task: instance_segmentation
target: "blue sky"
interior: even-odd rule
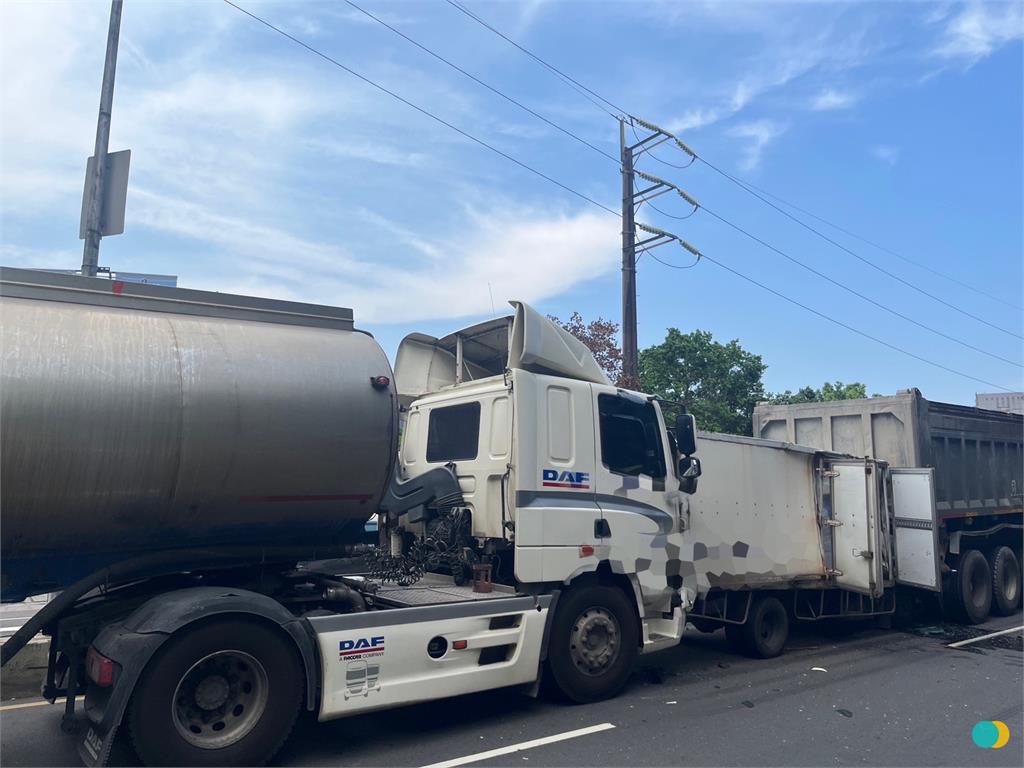
[[[125,2],[110,150],[133,149],[126,233],[102,241],[101,263],[122,270],[179,274],[181,285],[349,306],[389,352],[413,329],[438,334],[484,318],[515,297],[556,315],[619,318],[619,220],[448,130],[271,32],[222,2]],[[709,161],[829,220],[1019,306],[1022,302],[1022,43],[1024,20],[1021,3],[866,3],[466,2],[473,11],[613,102],[675,132]],[[2,224],[0,263],[71,268],[81,263],[77,235],[85,157],[92,153],[108,2],[19,2],[0,3]],[[872,393],[916,386],[933,399],[973,404],[974,393],[992,388],[928,366],[816,318],[706,262],[680,272],[643,257],[639,275],[640,346],[660,342],[667,326],[708,330],[765,357],[767,388],[776,391],[835,379],[864,381]],[[620,177],[615,164],[488,92],[341,2],[238,2],[437,115],[612,208],[619,207]],[[359,3],[402,31],[613,155],[618,151],[618,124],[522,54],[441,0]],[[703,213],[680,222],[646,210],[638,218],[678,233],[710,256],[850,325],[990,382],[1020,389],[1021,369],[962,347],[885,313],[804,271]],[[648,159],[645,169],[671,179],[718,213],[845,284],[924,323],[1013,361],[1023,357],[1020,339],[972,320],[881,275],[787,220],[699,164],[681,171]],[[825,230],[848,247],[942,299],[1019,334],[1022,313],[834,231]],[[687,254],[666,246],[658,258],[688,264]],[[682,215],[686,207],[663,197],[658,207]],[[686,159],[665,146],[658,155],[677,164]]]

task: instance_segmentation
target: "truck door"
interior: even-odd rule
[[[644,608],[652,615],[672,610],[669,606],[673,590],[670,581],[679,571],[678,562],[670,566],[668,535],[677,529],[680,494],[660,410],[645,397],[613,388],[594,385],[594,411],[597,416],[597,452],[594,472],[597,503],[600,507],[606,525],[602,535],[602,543],[609,547],[609,559],[613,566],[635,575],[643,595]],[[678,551],[672,559],[678,560]]]
[[[878,515],[883,511],[878,509],[878,500],[871,472],[875,470],[873,463],[864,460],[832,461],[829,473],[831,480],[831,515],[826,524],[832,538],[833,565],[837,584],[841,587],[876,597],[881,596],[883,589],[880,576],[880,563],[876,555],[878,551]]]
[[[941,591],[938,533],[938,527],[935,522],[935,506],[933,468],[891,468],[890,473],[895,523],[895,537],[897,582],[903,584],[935,591]]]

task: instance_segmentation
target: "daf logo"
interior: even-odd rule
[[[339,641],[339,649],[340,657],[345,658],[359,657],[365,655],[378,655],[383,654],[385,647],[385,640],[384,636],[375,636],[353,639],[347,639]]]
[[[587,472],[559,471],[552,469],[542,469],[542,486],[549,487],[579,489],[590,489],[590,478]]]

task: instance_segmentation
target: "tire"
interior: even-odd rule
[[[300,659],[290,640],[264,625],[252,621],[216,620],[183,630],[171,637],[149,662],[136,687],[129,705],[128,724],[134,747],[145,765],[263,765],[273,757],[290,733],[302,705],[305,676]]]
[[[962,623],[975,624],[983,622],[989,615],[993,596],[991,571],[987,559],[977,549],[970,549],[960,555],[956,571],[950,576],[949,605],[952,618]]]
[[[741,626],[744,644],[749,655],[759,658],[772,658],[779,655],[783,650],[788,637],[789,627],[789,618],[786,609],[777,598],[770,596],[763,596],[756,599],[751,607],[747,622]]]
[[[555,687],[567,699],[576,703],[587,703],[612,697],[622,689],[630,674],[639,647],[639,627],[635,608],[620,589],[604,586],[582,586],[564,593],[558,603],[553,621],[548,650],[547,667]]]
[[[1021,597],[1021,573],[1020,564],[1011,548],[1004,546],[996,546],[992,551],[989,558],[992,584],[992,603],[991,610],[994,614],[1004,616],[1015,613]]]

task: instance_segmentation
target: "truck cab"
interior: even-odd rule
[[[679,642],[685,617],[678,548],[669,542],[684,522],[688,495],[681,491],[700,464],[679,454],[677,437],[668,431],[660,403],[654,398],[612,386],[580,342],[523,303],[515,303],[515,317],[486,322],[439,340],[417,335],[407,338],[399,351],[395,375],[400,397],[407,400],[400,456],[400,476],[409,479],[446,465],[455,473],[471,518],[470,535],[482,556],[492,562],[494,579],[526,591],[550,586],[565,588],[583,576],[617,584],[634,604],[641,626],[641,652],[652,651]],[[391,527],[405,535],[429,535],[430,520],[399,521]]]

